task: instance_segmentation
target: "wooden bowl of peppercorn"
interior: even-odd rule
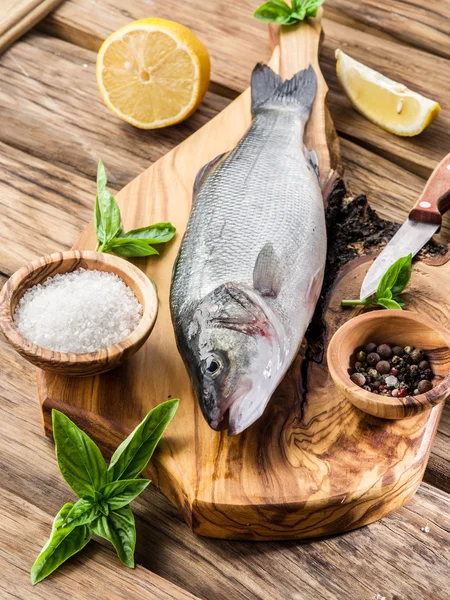
[[[328,369],[336,386],[352,404],[364,412],[377,417],[389,419],[399,419],[408,418],[431,409],[450,395],[450,333],[438,323],[427,317],[411,311],[389,310],[380,310],[366,313],[351,319],[336,331],[329,344],[327,354]],[[385,384],[389,377],[396,386]]]

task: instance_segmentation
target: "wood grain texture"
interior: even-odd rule
[[[450,58],[450,4],[447,0],[431,3],[425,8],[422,0],[409,0],[405,2],[401,0],[368,0],[356,2],[349,0],[327,0],[325,11],[327,17],[340,21],[344,19],[346,23],[357,29],[364,26],[375,34],[387,34],[409,45],[426,50],[431,54]]]
[[[0,53],[27,31],[33,27],[64,0],[2,0],[0,7]]]
[[[338,329],[331,339],[327,351],[327,364],[332,378],[338,390],[356,407],[367,414],[384,419],[405,419],[430,410],[445,400],[450,393],[450,332],[445,330],[442,324],[432,321],[429,317],[405,310],[382,310],[364,313],[348,321]],[[385,343],[404,347],[410,345],[424,350],[434,375],[434,388],[426,393],[415,396],[397,397],[385,397],[368,392],[352,382],[348,373],[354,365],[356,349],[366,346],[369,342],[374,342],[378,345]],[[428,293],[431,298],[434,293],[430,290]],[[423,286],[429,287],[425,279]]]
[[[98,159],[102,158],[105,163],[111,189],[120,189],[156,160],[162,156],[208,121],[228,104],[230,100],[208,92],[199,110],[182,124],[161,130],[141,131],[123,122],[110,113],[104,104],[98,91],[95,76],[95,54],[67,43],[33,31],[21,41],[10,48],[2,57],[0,64],[0,113],[2,117],[2,126],[0,130],[0,141],[32,156],[48,162],[50,171],[58,167],[79,176],[95,179]],[[32,181],[40,181],[36,176]]]
[[[147,340],[154,326],[158,311],[158,300],[154,285],[149,278],[131,263],[113,255],[87,250],[81,252],[71,250],[41,257],[21,268],[11,276],[0,292],[0,329],[8,341],[21,355],[38,368],[67,376],[93,376],[116,368],[132,357]],[[29,340],[15,327],[14,314],[19,301],[29,288],[43,283],[49,278],[59,274],[70,273],[79,269],[85,269],[111,273],[118,276],[134,293],[142,308],[142,316],[136,328],[123,340],[107,348],[93,352],[77,354],[53,351],[39,346]]]
[[[311,365],[305,380],[303,355],[298,357],[261,420],[243,435],[232,438],[211,431],[202,419],[174,341],[168,306],[170,266],[176,256],[178,241],[167,249],[166,261],[140,261],[140,265],[157,283],[161,304],[161,313],[153,336],[141,353],[121,369],[94,382],[89,380],[73,382],[50,375],[39,374],[39,387],[46,429],[50,429],[50,411],[55,405],[67,412],[94,435],[108,450],[153,406],[167,397],[181,397],[181,405],[172,426],[172,433],[157,455],[152,474],[161,488],[180,509],[195,533],[218,537],[258,539],[309,537],[347,530],[370,522],[403,504],[413,494],[421,479],[442,408],[438,406],[426,415],[420,415],[406,425],[377,421],[375,429],[334,389],[325,365]],[[213,120],[135,180],[118,195],[126,219],[135,227],[145,220],[154,220],[154,212],[163,213],[165,219],[173,219],[179,232],[183,232],[189,215],[192,184],[198,169],[215,156],[234,146],[249,124],[249,99],[247,91]],[[338,306],[341,296],[352,297],[356,292],[355,275],[351,272],[332,300]],[[347,315],[332,305],[328,336],[347,319]],[[382,439],[388,439],[389,452],[383,457],[377,449]],[[79,241],[80,247],[92,243],[92,227]],[[132,404],[124,408],[121,399],[124,388],[130,394]],[[447,272],[443,269],[435,274],[445,279]],[[155,376],[148,379],[148,364]],[[337,421],[342,425],[339,429],[330,425]],[[159,193],[157,202],[148,200],[156,197],[156,189]]]
[[[46,541],[51,529],[52,519],[49,514],[23,499],[17,494],[2,490],[2,508],[0,513],[2,526],[0,530],[0,595],[3,600],[21,599],[64,600],[71,598],[91,600],[104,598],[106,593],[109,600],[126,600],[130,598],[148,598],[154,600],[196,600],[195,596],[140,566],[134,570],[128,569],[118,563],[117,557],[112,549],[106,548],[94,541],[78,555],[72,558],[57,572],[33,588],[29,580],[29,571],[33,561]]]
[[[430,58],[426,53],[340,24],[324,20],[325,41],[321,58],[321,65],[330,90],[329,95],[330,111],[339,133],[362,144],[394,162],[423,177],[428,177],[436,165],[448,153],[450,124],[449,118],[447,87],[449,83],[445,75],[450,66],[450,62],[446,59],[434,56]],[[350,102],[345,96],[337,80],[334,53],[336,48],[340,48],[357,60],[420,93],[440,103],[442,110],[437,120],[419,135],[411,138],[401,138],[385,131],[371,123],[351,108]]]
[[[330,90],[329,108],[338,133],[357,140],[392,161],[423,177],[428,177],[435,166],[448,151],[450,144],[450,82],[446,74],[450,69],[450,61],[443,57],[428,54],[416,48],[325,18],[323,22],[325,36],[321,58],[321,67]],[[339,86],[335,73],[334,50],[339,47],[356,59],[440,103],[443,110],[437,120],[419,136],[412,138],[400,138],[382,130],[354,111]],[[255,0],[225,3],[211,2],[204,6],[203,19],[198,19],[197,0],[187,0],[183,5],[182,22],[193,29],[207,46],[211,54],[212,70],[212,81],[235,92],[241,92],[248,86],[248,75],[256,62],[269,56],[266,27],[251,16],[259,2]],[[144,9],[140,0],[129,0],[126,11],[121,11],[114,0],[100,0],[93,5],[90,0],[71,0],[58,8],[44,23],[46,31],[96,51],[107,35],[132,20],[146,16],[156,16],[169,19],[179,12],[176,0],[170,0]],[[447,22],[442,17],[448,8],[430,9],[421,9],[424,19],[432,18],[434,25],[429,26],[432,31]],[[402,10],[408,12],[410,3],[403,2]],[[228,19],[222,18],[225,10]],[[232,31],[233,43],[229,43]],[[394,7],[401,6],[397,0]]]
[[[0,481],[1,495],[14,505],[10,511],[6,502],[0,502],[0,557],[3,576],[0,580],[0,595],[30,599],[39,598],[71,599],[75,589],[77,600],[104,600],[103,592],[105,588],[125,597],[128,588],[134,592],[145,576],[153,577],[151,572],[205,600],[332,600],[353,598],[373,600],[378,592],[389,600],[427,598],[446,600],[448,554],[450,547],[450,500],[448,494],[423,484],[411,501],[392,515],[367,527],[344,535],[308,542],[233,542],[204,538],[194,535],[185,524],[178,511],[154,486],[149,486],[133,505],[137,529],[136,561],[144,567],[133,571],[122,568],[106,542],[92,543],[75,560],[68,563],[52,578],[34,588],[29,584],[29,568],[46,537],[51,519],[63,503],[72,500],[71,491],[60,476],[55,459],[53,444],[43,436],[35,394],[35,370],[0,338],[0,457],[4,475]],[[450,404],[444,410],[441,426],[450,423]],[[157,593],[141,591],[135,597],[158,599]],[[443,451],[449,456],[449,438],[442,437]],[[94,586],[97,571],[102,585]],[[431,528],[428,534],[420,529],[427,525]],[[105,559],[109,568],[102,567]]]
[[[107,109],[98,104],[91,66],[95,56],[60,40],[29,34],[0,58],[2,128],[0,134],[9,145],[1,144],[0,209],[0,271],[9,274],[36,256],[69,247],[88,218],[93,205],[95,162],[108,151],[111,186],[118,189],[198,127],[191,119],[181,135],[172,128],[159,139],[132,134],[119,121],[103,135],[99,114],[108,121]],[[378,594],[389,600],[448,599],[449,496],[423,484],[408,505],[381,521],[343,536],[306,543],[238,543],[195,537],[183,523],[178,512],[152,487],[135,505],[138,529],[138,562],[208,600],[287,600],[376,598]],[[21,569],[1,569],[0,594],[24,598],[43,597],[42,587],[30,588],[27,572],[42,541],[46,538],[48,520],[68,498],[68,489],[57,473],[53,447],[42,438],[35,398],[34,370],[0,340],[0,450],[3,473],[0,488],[7,487],[19,502],[11,516],[19,525],[13,536],[0,541],[8,560],[30,524],[20,508],[26,499],[40,508],[34,515],[42,524],[42,532],[31,552],[25,547]],[[213,53],[213,88],[224,97],[213,96],[222,107],[246,86],[253,63],[270,54],[264,25],[248,18],[247,2],[207,2],[198,9],[198,0],[184,2],[128,0],[126,7],[116,1],[69,0],[59,10],[83,7],[75,23],[70,17],[52,26],[53,18],[47,20],[47,28],[92,49],[92,31],[98,44],[109,32],[134,19],[154,14],[176,19],[195,28]],[[440,158],[430,161],[426,152],[448,151],[439,118],[433,125],[437,132],[430,147],[419,148],[417,157],[394,138],[384,140],[379,129],[364,132],[364,122],[340,140],[347,178],[353,193],[367,192],[372,205],[386,218],[402,221],[423,187],[424,181]],[[450,405],[446,403],[424,479],[450,492]],[[55,583],[45,583],[45,598],[69,598],[74,585],[79,599],[92,598],[97,588],[92,586],[98,567],[83,561],[67,574],[62,569]],[[390,40],[408,30],[408,25],[393,31],[375,29],[340,12],[338,20],[347,25],[345,43],[357,38],[356,27],[370,35],[362,40],[361,60],[369,60],[372,35]],[[420,19],[434,30],[444,24],[448,1],[420,6]],[[103,588],[120,592],[128,586],[113,557]],[[356,117],[332,91],[332,100],[341,121],[349,128]],[[407,47],[397,54],[398,44],[386,48],[394,64],[417,55]],[[407,15],[416,2],[391,1],[388,7],[400,15]],[[435,54],[449,42],[442,38],[433,51],[438,30],[423,39]],[[433,98],[435,77],[421,69],[416,83],[427,82]],[[211,105],[203,103],[207,120],[217,112]],[[368,150],[368,139],[372,149],[394,159],[398,165]],[[447,241],[449,217],[444,217],[443,236]],[[435,57],[423,55],[433,73]],[[363,149],[358,143],[357,130],[363,131]],[[363,3],[354,3],[350,9],[356,14]],[[83,569],[89,569],[90,580],[81,577]],[[155,593],[141,592],[139,596],[156,598]],[[140,574],[128,571],[135,584]],[[440,77],[437,86],[448,97]],[[85,62],[89,76],[80,73]],[[420,530],[428,523],[429,535]],[[328,0],[325,12],[336,2]],[[83,103],[94,109],[85,111]]]

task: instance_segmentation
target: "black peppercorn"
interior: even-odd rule
[[[351,375],[351,379],[354,383],[360,387],[362,387],[365,385],[366,381],[366,377],[360,373],[355,373]]]
[[[405,353],[403,348],[399,346],[395,346],[392,348],[392,352],[394,356],[395,357],[402,357]]]
[[[375,351],[378,345],[372,342],[373,343],[368,343],[364,348],[366,353],[369,354]]]
[[[368,354],[366,359],[368,364],[372,366],[375,366],[380,360],[380,355],[377,353],[373,352]]]
[[[415,364],[419,364],[423,359],[424,358],[424,354],[423,350],[419,349],[416,348],[416,349],[412,351],[411,356],[412,360]]]
[[[383,360],[378,362],[376,366],[376,370],[382,375],[389,373],[389,372],[391,368],[390,364],[387,360]]]
[[[418,384],[417,388],[419,393],[422,394],[427,392],[431,390],[433,386],[431,382],[428,380],[421,380]]]
[[[386,344],[383,344],[379,346],[378,345],[377,352],[382,359],[387,360],[391,358],[393,354],[390,346]]]

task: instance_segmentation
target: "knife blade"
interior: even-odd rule
[[[360,301],[375,293],[381,279],[388,268],[400,258],[412,253],[413,257],[432,237],[440,228],[443,214],[450,208],[450,153],[438,165],[430,177],[422,193],[405,221],[370,267],[361,286]]]

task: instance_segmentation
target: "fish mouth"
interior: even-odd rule
[[[209,423],[210,426],[213,430],[218,431],[223,431],[228,429],[229,425],[229,414],[230,412],[229,407],[222,415],[220,419],[221,420],[214,420]]]
[[[245,380],[240,385],[238,389],[232,395],[227,398],[222,398],[220,402],[219,401],[220,408],[216,408],[214,416],[210,416],[207,420],[210,427],[217,431],[222,431],[230,428],[230,415],[232,414],[233,406],[249,393],[251,390],[252,385],[250,380]]]
[[[236,399],[230,407],[228,418],[228,436],[235,436],[241,433],[253,424],[262,416],[276,386],[270,385],[262,386],[260,381],[252,383],[249,388]]]

